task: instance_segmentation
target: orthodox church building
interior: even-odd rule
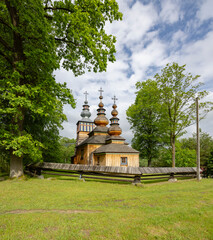
[[[91,115],[87,99],[88,92],[85,93],[85,100],[81,114],[82,119],[77,122],[77,134],[75,154],[71,159],[71,163],[76,164],[94,165],[111,166],[126,166],[139,167],[139,152],[132,148],[128,146],[124,139],[121,135],[122,131],[119,125],[119,119],[117,116],[118,114],[116,102],[116,97],[113,98],[114,102],[112,106],[113,109],[111,113],[113,115],[110,119],[110,127],[108,128],[107,126],[109,122],[105,115],[105,111],[103,102],[102,89],[100,89],[100,94],[99,98],[100,100],[99,107],[97,110],[97,116],[94,121],[94,122],[90,119]]]

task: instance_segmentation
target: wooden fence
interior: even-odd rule
[[[74,164],[54,163],[42,162],[44,163],[33,164],[28,166],[26,170],[32,175],[39,175],[44,174],[60,176],[77,177],[81,179],[96,179],[112,181],[116,181],[131,182],[135,184],[141,183],[141,181],[160,179],[166,179],[164,180],[179,178],[195,178],[197,173],[195,167],[178,167],[174,168],[170,167],[125,167],[101,166],[97,166],[83,165]]]

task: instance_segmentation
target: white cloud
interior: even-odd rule
[[[210,18],[213,18],[213,1],[211,0],[207,0],[203,1],[203,2],[200,9],[197,14],[197,17],[202,21],[206,20]]]
[[[157,19],[157,14],[152,4],[146,5],[141,4],[140,2],[136,2],[126,16],[125,16],[128,28],[128,31],[125,38],[125,42],[128,46],[129,45],[128,43],[134,44],[136,41],[136,43],[142,39],[149,29],[153,26]]]
[[[77,121],[81,119],[80,115],[84,98],[83,92],[87,90],[90,94],[88,98],[92,115],[91,119],[95,118],[99,100],[98,98],[99,94],[98,90],[101,86],[104,90],[103,96],[104,96],[103,102],[105,106],[108,119],[111,118],[112,102],[112,98],[114,94],[119,98],[117,103],[120,121],[120,126],[123,131],[122,136],[126,138],[129,143],[133,135],[126,117],[126,109],[134,102],[135,96],[135,82],[145,80],[154,75],[152,68],[159,72],[159,68],[163,68],[167,63],[175,61],[181,64],[187,64],[186,69],[194,75],[198,74],[202,75],[202,80],[209,83],[208,88],[213,89],[213,84],[209,84],[213,77],[212,59],[213,53],[213,32],[210,32],[201,39],[198,40],[194,39],[189,42],[191,32],[188,30],[192,27],[198,31],[201,25],[196,17],[190,19],[184,22],[185,30],[181,30],[177,29],[175,33],[173,33],[171,41],[165,39],[161,41],[160,37],[161,26],[164,30],[167,23],[171,24],[180,20],[183,13],[180,7],[180,1],[165,0],[160,2],[162,9],[159,15],[157,13],[157,8],[154,1],[150,1],[151,3],[144,5],[139,1],[125,0],[119,0],[120,10],[124,15],[123,21],[107,24],[106,27],[107,32],[116,36],[117,40],[116,46],[117,52],[116,56],[117,62],[108,64],[107,72],[99,73],[87,73],[84,75],[76,77],[70,72],[62,70],[56,72],[56,79],[60,82],[66,81],[69,88],[73,90],[74,96],[77,100],[77,105],[75,110],[65,105],[64,110],[68,117],[68,122],[64,123],[64,130],[60,132],[64,136],[75,138]],[[213,130],[211,124],[213,117],[213,113],[209,113],[206,119],[201,122],[201,127],[205,131],[213,134]],[[205,1],[201,6],[200,10],[197,16],[203,20],[206,10],[206,16],[210,16],[206,9],[205,5],[213,1]],[[194,126],[187,129],[190,132],[194,131]],[[212,93],[209,97],[213,100]]]
[[[169,23],[172,24],[178,21],[181,16],[180,7],[179,1],[175,0],[162,0],[161,3],[162,10],[160,14],[160,18],[161,17],[163,22]]]
[[[179,30],[173,34],[172,41],[170,46],[171,48],[175,48],[175,49],[181,45],[182,44],[183,44],[187,37],[187,34],[182,31],[183,30]]]
[[[108,32],[116,36],[117,38],[117,48],[119,52],[122,49],[123,45],[130,47],[136,44],[141,41],[144,36],[145,38],[146,33],[153,27],[156,22],[158,18],[157,12],[155,8],[152,3],[151,3],[147,5],[143,5],[140,1],[136,1],[132,7],[131,7],[127,4],[123,3],[127,1],[122,1],[121,8],[121,10],[123,14],[123,21],[121,22],[117,22],[113,24],[108,23],[106,27]]]
[[[213,74],[212,62],[213,50],[213,32],[209,32],[204,38],[193,43],[190,42],[182,46],[182,49],[178,57],[180,61],[184,64],[187,64],[187,68],[193,73],[196,75],[201,75],[203,81],[206,82],[212,80]]]
[[[147,80],[148,75],[147,77],[146,70],[147,72],[148,68],[153,66],[158,67],[163,65],[167,63],[165,59],[166,57],[165,53],[166,47],[166,45],[162,43],[159,39],[154,39],[146,48],[142,48],[140,51],[132,53],[131,64],[132,68],[134,72],[134,75],[130,78],[135,81],[134,82],[145,80]]]

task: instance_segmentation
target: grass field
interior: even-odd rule
[[[129,184],[121,184],[90,181],[83,182],[76,179],[69,179],[64,177],[56,180],[39,179],[17,180],[8,180],[0,182],[0,239],[40,239],[98,239],[169,239],[175,240],[184,239],[197,240],[213,239],[213,179],[204,179],[200,182],[193,180],[187,180],[174,183],[169,183],[147,184],[142,187],[136,187]]]

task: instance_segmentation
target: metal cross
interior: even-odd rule
[[[102,92],[105,92],[102,90],[102,86],[99,91],[98,89],[99,93],[100,91],[100,96],[102,96]]]
[[[89,93],[87,91],[83,94],[85,94],[85,101],[87,101],[87,95],[89,95]]]
[[[114,97],[111,99],[114,100],[114,104],[116,104],[116,100],[118,100],[114,94]]]

